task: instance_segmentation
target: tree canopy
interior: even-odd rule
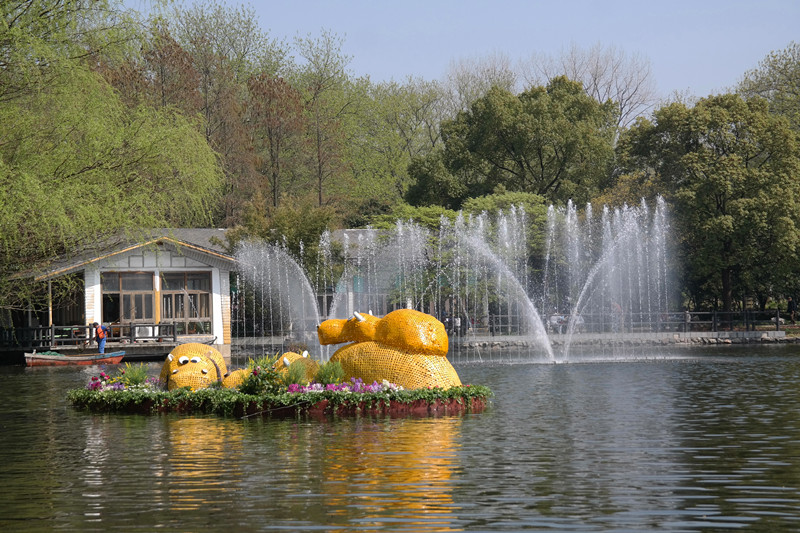
[[[794,129],[800,132],[800,43],[792,42],[786,49],[772,52],[760,63],[758,68],[748,71],[744,76],[738,87],[738,92],[746,98],[757,96],[769,100],[771,112],[781,115],[787,118]]]
[[[212,200],[220,185],[220,174],[216,156],[199,132],[195,120],[169,107],[125,106],[120,97],[90,65],[86,48],[109,39],[106,28],[93,25],[98,9],[105,9],[104,3],[25,2],[14,12],[5,12],[4,57],[8,69],[0,69],[0,83],[5,100],[0,107],[0,122],[3,126],[0,141],[0,252],[0,307],[21,307],[31,295],[28,286],[12,276],[27,269],[37,272],[55,257],[91,247],[112,234],[140,231],[145,228],[208,225],[214,206]],[[125,34],[124,25],[114,29],[116,39]],[[83,31],[70,32],[79,25]]]
[[[655,111],[652,121],[640,121],[628,134],[623,144],[628,166],[651,172],[672,206],[674,222],[682,256],[695,297],[719,294],[725,311],[731,310],[734,297],[758,292],[765,283],[783,289],[790,273],[796,269],[796,253],[800,239],[800,180],[797,138],[785,119],[769,113],[767,102],[761,99],[742,100],[739,96],[728,94],[702,99],[693,107],[675,103]]]
[[[435,196],[441,205],[457,207],[467,198],[492,193],[499,185],[508,190],[537,194],[555,202],[564,202],[570,198],[580,202],[586,202],[603,187],[609,174],[613,153],[613,109],[598,102],[586,94],[580,84],[558,76],[545,87],[536,87],[517,95],[496,86],[472,105],[469,111],[460,113],[454,120],[442,124],[443,151],[412,162],[410,169],[418,184],[409,191],[408,198],[413,203],[430,202]]]
[[[286,246],[306,257],[325,229],[389,224],[395,218],[412,218],[432,226],[457,212],[507,209],[511,200],[530,208],[534,227],[545,204],[631,203],[661,195],[673,206],[687,290],[697,302],[723,293],[725,303],[744,294],[774,295],[790,291],[800,278],[788,255],[797,251],[796,217],[799,45],[773,52],[743,77],[735,95],[720,95],[697,102],[665,104],[645,118],[654,101],[648,61],[612,48],[571,49],[556,60],[532,56],[521,76],[504,55],[455,61],[440,80],[409,79],[377,82],[351,73],[343,39],[330,31],[285,42],[260,29],[253,8],[206,0],[185,7],[162,1],[148,19],[126,10],[119,0],[33,0],[1,4],[0,34],[0,306],[22,306],[28,295],[10,280],[23,269],[44,268],[55,256],[93,244],[107,235],[150,227],[210,225],[234,228],[234,239],[286,233]]]

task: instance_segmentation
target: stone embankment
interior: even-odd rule
[[[757,331],[739,332],[729,332],[656,333],[596,334],[577,334],[571,337],[564,335],[552,335],[548,337],[552,347],[564,346],[568,341],[573,346],[643,346],[692,345],[777,344],[800,343],[800,337],[794,336],[789,337],[782,331],[761,332]],[[542,344],[535,339],[519,336],[469,337],[450,339],[455,349],[495,349],[533,347]]]

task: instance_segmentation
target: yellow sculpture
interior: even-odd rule
[[[223,378],[222,385],[225,388],[238,388],[244,381],[252,372],[252,368],[246,368],[242,369],[238,369],[231,372]]]
[[[308,356],[308,352],[304,351],[302,355],[295,352],[287,352],[280,356],[274,365],[276,370],[283,373],[287,372],[289,367],[296,362],[303,365],[305,369],[304,380],[308,382],[312,381],[315,377],[320,368],[319,363]]]
[[[161,369],[160,378],[161,382],[166,384],[168,390],[189,387],[193,390],[205,388],[214,383],[223,381],[227,373],[226,365],[223,357],[220,352],[211,346],[200,343],[188,343],[177,346],[168,356]]]
[[[199,343],[188,343],[177,346],[168,356],[161,369],[160,380],[170,390],[186,387],[196,390],[204,388],[220,381],[224,388],[238,388],[242,383],[253,371],[252,367],[235,370],[228,373],[224,359],[218,350],[210,346]],[[319,364],[314,360],[308,357],[308,351],[301,354],[286,352],[275,362],[275,367],[278,371],[286,372],[289,366],[296,361],[300,361],[305,368],[305,381],[309,382],[313,380],[319,369]]]
[[[410,309],[401,309],[392,312],[380,319],[365,313],[355,313],[352,318],[345,320],[330,319],[324,322],[318,327],[318,337],[322,345],[352,342],[336,351],[330,360],[340,362],[348,379],[352,377],[359,378],[368,383],[385,379],[407,389],[434,387],[448,388],[461,385],[458,375],[446,357],[448,349],[448,338],[443,324],[430,315]]]

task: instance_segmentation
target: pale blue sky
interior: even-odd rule
[[[228,0],[228,5],[249,4],[255,9],[261,26],[272,37],[290,40],[295,36],[318,35],[323,27],[344,38],[344,52],[352,57],[350,69],[355,75],[368,75],[375,81],[404,78],[411,75],[429,80],[442,78],[453,60],[503,53],[513,62],[529,57],[533,53],[557,55],[572,44],[587,48],[598,43],[649,59],[658,92],[665,97],[678,90],[699,97],[724,91],[736,84],[746,71],[755,67],[770,51],[785,49],[791,41],[800,42],[800,0],[672,0],[668,1],[632,0],[403,0],[381,1],[355,0],[267,0],[244,2]],[[141,1],[127,0],[126,4],[137,8]]]

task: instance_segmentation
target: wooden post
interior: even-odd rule
[[[55,345],[55,331],[53,321],[53,311],[52,288],[52,283],[51,279],[48,279],[48,323],[50,327],[50,345],[53,346]]]

